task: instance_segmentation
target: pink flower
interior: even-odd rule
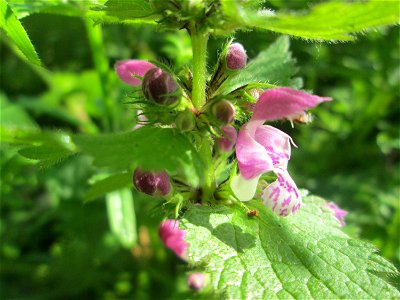
[[[187,231],[179,229],[179,221],[177,220],[167,219],[160,224],[159,229],[159,235],[165,246],[175,252],[176,255],[185,260],[186,260],[186,255],[188,244],[185,240],[185,238]]]
[[[237,133],[236,129],[232,126],[228,125],[222,128],[223,134],[223,136],[219,138],[218,139],[217,141],[218,149],[223,152],[227,152],[231,151],[236,142],[237,138]]]
[[[331,98],[315,96],[308,93],[287,88],[276,88],[265,91],[258,100],[255,106],[253,115],[248,123],[244,124],[239,133],[236,145],[236,153],[240,174],[232,179],[231,187],[236,196],[242,201],[249,201],[254,197],[260,176],[265,173],[272,171],[278,176],[277,180],[266,187],[262,194],[263,203],[280,216],[285,216],[289,214],[294,214],[302,204],[300,195],[297,187],[287,171],[287,167],[291,152],[292,139],[285,133],[271,126],[263,125],[264,121],[272,121],[280,119],[289,118],[317,105],[322,102],[331,100]]]
[[[133,86],[137,86],[141,85],[142,81],[134,76],[144,76],[146,72],[156,66],[144,60],[124,60],[122,61],[118,61],[115,65],[115,70],[119,78],[126,83]]]
[[[326,207],[332,210],[332,211],[334,215],[340,222],[343,227],[345,224],[344,218],[348,213],[347,211],[340,209],[334,202],[330,202],[325,205],[325,207]]]

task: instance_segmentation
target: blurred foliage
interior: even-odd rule
[[[158,238],[157,225],[163,216],[156,214],[153,208],[156,204],[134,192],[134,199],[139,242],[129,251],[124,250],[110,230],[107,222],[106,201],[96,201],[84,204],[84,197],[95,171],[90,162],[83,157],[70,157],[54,167],[39,169],[33,162],[18,155],[18,148],[2,143],[0,150],[1,160],[1,195],[0,298],[51,299],[55,298],[92,299],[99,298],[170,299],[185,298],[188,294],[184,274],[187,267],[163,247]],[[311,127],[295,125],[294,129],[282,123],[275,124],[292,135],[300,149],[294,150],[291,165],[297,185],[335,202],[350,212],[346,220],[348,233],[370,240],[381,250],[383,255],[399,265],[400,187],[399,84],[400,76],[398,27],[370,33],[349,44],[311,44],[293,39],[290,48],[298,62],[298,75],[304,79],[304,88],[321,95],[334,97],[334,101],[315,110],[315,120]],[[111,84],[105,95],[101,88],[101,81],[91,48],[86,24],[78,17],[37,14],[23,18],[22,22],[46,70],[27,65],[10,47],[5,37],[0,40],[1,125],[11,125],[18,129],[61,129],[75,133],[93,133],[105,130],[103,97],[113,98],[118,131],[134,127],[135,113],[125,101],[130,88],[117,81],[113,71],[115,61],[128,58],[159,59],[169,64],[186,65],[191,59],[190,40],[184,32],[159,31],[149,26],[128,27],[116,25],[103,26],[104,48],[109,62],[107,75]],[[276,35],[246,32],[236,35],[237,40],[243,43],[251,59],[276,39]],[[209,66],[211,70],[225,38],[212,38],[209,47]],[[290,4],[298,8],[305,7],[307,0]],[[282,6],[283,1],[270,1],[276,7]]]

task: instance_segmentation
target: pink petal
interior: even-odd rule
[[[144,76],[146,72],[150,69],[156,67],[147,61],[143,60],[124,60],[122,61],[118,61],[115,65],[115,70],[120,79],[126,83],[135,86],[141,85],[142,81],[138,78],[133,77],[136,76]]]
[[[219,149],[224,152],[228,152],[231,151],[236,142],[237,138],[237,133],[236,129],[233,126],[229,125],[222,128],[223,133],[223,137],[222,137],[217,140],[218,146]]]
[[[185,260],[186,251],[187,251],[188,244],[185,240],[185,238],[187,231],[179,229],[179,220],[173,220],[167,219],[160,224],[159,229],[159,235],[165,246],[173,251],[180,257]]]
[[[274,88],[266,91],[261,95],[254,108],[254,113],[250,121],[257,121],[263,123],[266,121],[271,121],[286,118],[296,114],[298,114],[319,104],[319,103],[332,100],[328,97],[321,97],[309,94],[305,92],[296,90],[289,88]]]
[[[285,169],[287,168],[288,160],[290,159],[291,151],[291,143],[293,143],[291,137],[278,129],[271,126],[260,126],[256,128],[255,136],[255,140],[265,148],[268,154],[272,160],[274,167],[279,167]]]
[[[340,222],[343,227],[345,224],[344,218],[348,213],[347,211],[340,209],[334,202],[330,202],[325,205],[325,207],[326,207],[332,210],[332,211],[334,215]]]
[[[278,179],[266,187],[263,192],[262,197],[263,202],[266,206],[271,208],[273,212],[280,216],[286,216],[290,214],[294,215],[298,209],[302,204],[301,197],[297,187],[287,171],[287,170],[277,168],[273,171],[278,175]]]
[[[241,175],[246,179],[250,179],[269,171],[273,169],[273,162],[266,149],[254,139],[254,136],[256,129],[251,126],[252,124],[247,123],[240,129],[236,145],[236,154]]]

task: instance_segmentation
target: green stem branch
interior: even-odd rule
[[[193,72],[192,95],[192,102],[197,111],[200,111],[206,103],[206,78],[207,74],[206,66],[208,34],[198,31],[194,23],[190,30],[191,34],[193,57]],[[202,187],[202,201],[211,201],[214,199],[215,183],[215,172],[212,157],[212,139],[208,133],[197,138],[196,142],[198,150],[205,164],[205,181]]]
[[[198,32],[195,26],[192,26],[191,30],[191,34],[193,57],[193,73],[192,96],[192,100],[194,107],[199,111],[206,102],[206,61],[207,51],[208,33]]]

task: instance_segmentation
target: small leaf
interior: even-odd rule
[[[112,175],[93,184],[88,191],[85,196],[85,201],[93,200],[106,194],[116,190],[121,189],[128,186],[132,184],[132,174],[126,173],[116,174]]]
[[[133,199],[130,189],[120,189],[122,190],[115,191],[106,195],[106,199],[108,218],[111,230],[113,234],[117,237],[119,241],[122,246],[128,249],[132,248],[137,242],[136,221]]]
[[[292,57],[289,51],[289,38],[284,36],[279,38],[267,49],[259,53],[259,55],[248,64],[245,69],[235,75],[228,78],[217,91],[216,94],[227,94],[241,87],[251,83],[260,82],[267,82],[274,85],[286,86],[294,88],[301,88],[301,82],[298,78],[291,79],[297,70],[295,66],[295,61]]]
[[[377,255],[374,246],[351,238],[341,231],[339,223],[333,216],[332,212],[324,206],[326,202],[320,198],[309,196],[304,198],[304,206],[295,216],[283,218],[274,214],[259,201],[249,201],[249,209],[257,209],[260,217],[250,216],[241,209],[224,206],[211,207],[191,205],[185,214],[181,225],[187,232],[186,240],[189,244],[188,252],[189,262],[196,267],[203,267],[210,276],[212,286],[217,293],[221,293],[225,299],[290,299],[294,298],[319,299],[365,299],[369,298],[380,299],[392,299],[400,297],[400,293],[387,281],[387,277],[397,275],[397,270],[393,265]]]
[[[105,135],[87,136],[82,135],[73,137],[75,143],[83,152],[94,157],[94,163],[101,167],[108,167],[115,170],[124,170],[129,169],[133,166],[138,165],[145,169],[154,170],[166,170],[172,175],[178,175],[182,176],[190,183],[195,186],[199,186],[203,179],[204,174],[202,162],[197,152],[185,136],[180,133],[175,129],[169,128],[155,128],[146,126],[131,132]]]
[[[0,28],[2,28],[9,38],[15,45],[17,48],[30,63],[40,66],[41,64],[40,60],[35,50],[35,49],[22,25],[13,12],[9,5],[4,0],[0,0]]]
[[[360,33],[375,27],[398,24],[399,20],[398,1],[381,1],[377,0],[358,2],[333,2],[322,3],[314,6],[310,12],[306,14],[288,14],[280,13],[274,14],[269,11],[261,9],[257,11],[246,9],[240,5],[238,1],[227,0],[222,2],[224,12],[232,22],[236,22],[237,26],[239,27],[244,25],[251,28],[265,29],[280,33],[287,34],[307,39],[331,41],[335,41],[339,40],[346,41],[354,39],[353,33]]]

